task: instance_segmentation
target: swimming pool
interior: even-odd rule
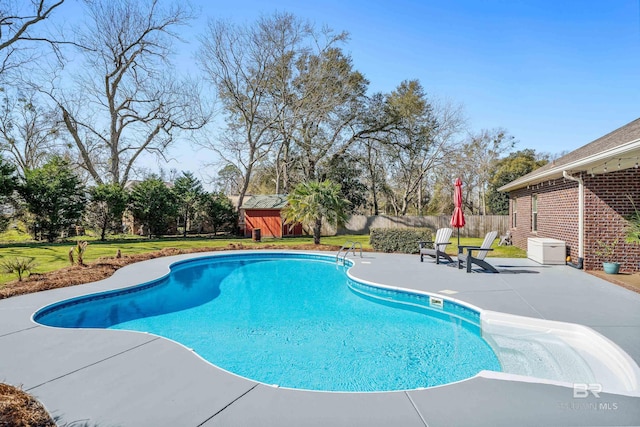
[[[43,308],[33,316],[37,322],[56,327],[121,329],[153,333],[181,343],[220,368],[255,381],[291,388],[333,391],[382,391],[414,389],[450,383],[472,377],[482,370],[500,371],[500,363],[490,347],[480,336],[479,314],[470,307],[426,295],[383,289],[349,278],[346,273],[347,267],[336,265],[334,256],[282,253],[251,253],[206,257],[173,264],[170,275],[132,288],[72,299]]]

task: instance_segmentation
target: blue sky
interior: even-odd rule
[[[291,0],[226,2],[203,1],[194,3],[202,8],[203,15],[240,22],[251,22],[261,14],[286,11],[321,25],[325,24],[337,31],[346,30],[352,37],[344,48],[351,54],[355,67],[370,79],[370,91],[391,91],[404,79],[419,78],[429,95],[463,104],[471,130],[503,126],[520,141],[518,148],[529,148],[554,153],[577,148],[635,119],[640,117],[640,0],[534,0],[495,0],[295,1]]]
[[[248,0],[236,1],[194,0],[192,4],[201,9],[201,16],[184,35],[191,43],[183,52],[181,61],[188,61],[187,52],[197,50],[197,40],[191,36],[202,32],[208,18],[251,24],[260,15],[269,15],[276,11],[287,12],[338,31],[349,31],[350,39],[343,49],[351,54],[355,67],[369,79],[371,92],[392,90],[404,79],[419,79],[430,96],[463,104],[471,131],[500,127],[507,129],[519,142],[517,149],[530,148],[550,154],[573,150],[635,119],[640,117],[640,0],[527,0],[432,0],[358,1],[348,0],[310,1],[278,0],[266,1]],[[198,169],[189,150],[179,150],[178,161],[166,167]]]

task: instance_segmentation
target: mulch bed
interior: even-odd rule
[[[55,423],[42,405],[34,398],[19,388],[0,383],[0,427],[56,427]]]

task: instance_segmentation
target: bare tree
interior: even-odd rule
[[[422,197],[421,191],[424,187],[424,180],[428,173],[438,166],[446,156],[455,137],[462,129],[463,122],[460,108],[444,103],[429,102],[420,83],[416,80],[402,82],[396,90],[389,97],[389,104],[403,117],[401,130],[393,133],[385,146],[386,159],[389,164],[389,184],[394,190],[388,195],[397,215],[405,215],[414,201],[420,209]]]
[[[216,178],[213,180],[216,190],[226,195],[238,195],[242,188],[243,183],[242,178],[242,173],[234,164],[227,164],[219,169]]]
[[[496,162],[506,153],[512,150],[516,143],[515,138],[508,133],[505,129],[497,128],[495,129],[483,129],[478,132],[470,134],[467,140],[462,146],[461,153],[463,153],[466,159],[464,168],[467,176],[475,178],[475,182],[471,181],[468,186],[468,191],[474,191],[477,196],[479,212],[483,215],[487,215],[487,206],[486,202],[487,188]]]
[[[279,100],[286,95],[281,83],[288,81],[290,74],[289,64],[296,51],[299,42],[309,30],[304,24],[289,14],[276,14],[272,17],[263,17],[252,25],[239,26],[220,21],[210,21],[205,35],[201,37],[200,63],[208,78],[215,86],[226,115],[226,130],[222,137],[204,145],[214,150],[228,163],[236,166],[242,173],[242,183],[239,196],[239,206],[242,203],[256,165],[268,157],[277,141],[281,140],[283,133],[277,130],[282,126],[285,104]]]
[[[449,180],[451,183],[457,175],[464,181],[465,204],[470,211],[486,215],[487,211],[486,202],[487,188],[497,162],[504,154],[512,150],[516,143],[515,138],[503,128],[485,129],[469,134],[456,151],[448,157],[448,168],[450,172]]]
[[[373,215],[379,215],[382,204],[382,194],[392,194],[385,178],[391,174],[386,173],[389,166],[386,161],[390,159],[385,154],[385,147],[392,137],[404,129],[404,118],[401,111],[393,106],[390,100],[390,94],[376,93],[366,99],[365,105],[356,124],[351,126],[354,130],[353,138],[356,143],[352,149],[363,164],[366,171],[366,181],[369,188],[370,200]]]
[[[58,153],[59,149],[58,140],[60,125],[56,120],[55,113],[38,102],[34,93],[26,94],[15,93],[11,95],[5,92],[6,96],[2,100],[0,108],[0,150],[7,152],[12,159],[18,170],[18,174],[24,177],[26,171],[42,166],[45,162]]]
[[[57,51],[57,42],[35,31],[36,27],[41,28],[41,22],[49,18],[55,9],[64,3],[64,0],[49,1],[45,0],[20,0],[16,1],[6,0],[0,0],[0,76],[6,72],[34,59],[35,52],[33,48],[34,42],[43,42],[50,45],[53,49]]]
[[[384,181],[385,171],[384,164],[381,160],[381,151],[379,145],[375,139],[365,139],[363,145],[366,154],[363,157],[367,173],[367,179],[369,188],[372,211],[373,215],[379,215],[380,211],[380,195],[381,189],[384,185]]]
[[[143,153],[151,153],[163,158],[178,132],[200,129],[208,120],[199,103],[199,87],[192,81],[175,79],[170,61],[173,42],[179,39],[177,29],[192,20],[191,12],[181,4],[176,3],[165,8],[156,0],[85,0],[87,23],[76,31],[82,66],[73,68],[73,83],[58,78],[47,92],[58,106],[65,126],[79,154],[80,166],[88,172],[96,183],[112,182],[124,185],[132,172],[138,158]]]
[[[269,87],[269,91],[271,96],[272,112],[276,113],[276,122],[273,130],[277,135],[275,155],[272,160],[275,188],[275,193],[288,193],[297,177],[298,173],[295,169],[298,159],[294,149],[294,134],[299,120],[297,108],[298,99],[295,94],[294,79],[296,62],[300,56],[312,51],[316,38],[315,29],[307,23],[289,14],[280,15],[275,14],[275,22],[279,25],[269,26],[269,20],[262,19],[258,23],[265,33],[269,33],[275,42],[273,60],[274,77]]]

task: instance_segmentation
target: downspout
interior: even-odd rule
[[[578,215],[578,260],[577,264],[572,262],[567,262],[567,264],[571,266],[579,269],[583,269],[584,253],[584,186],[582,178],[572,176],[565,170],[563,170],[563,177],[569,180],[573,181],[578,182],[579,186]]]

